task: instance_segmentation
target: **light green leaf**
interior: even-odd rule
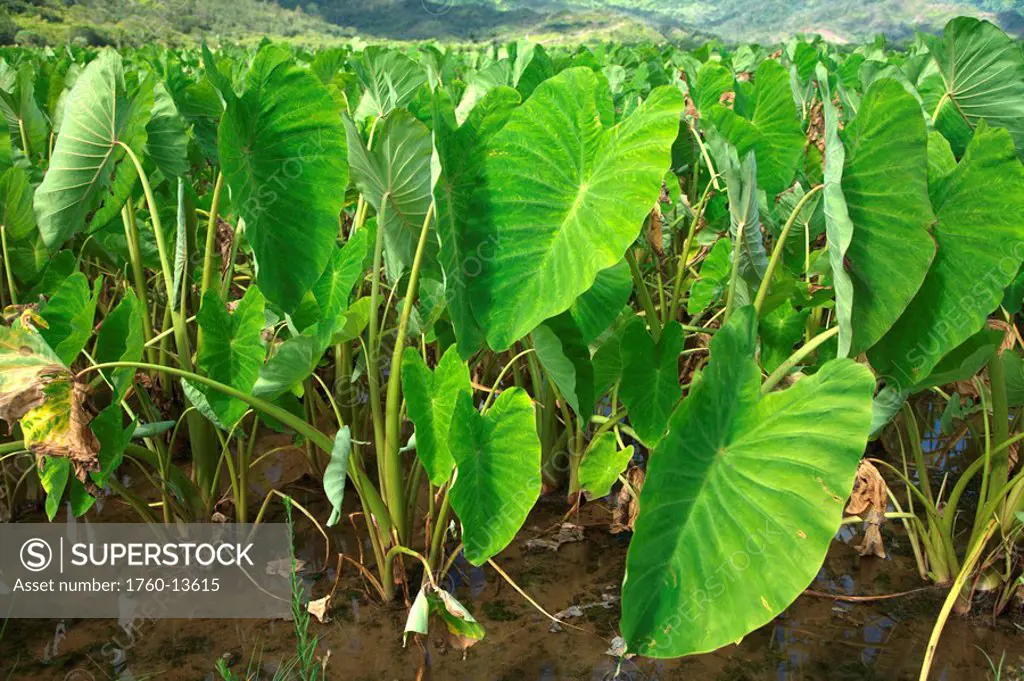
[[[52,521],[57,513],[69,479],[71,466],[69,459],[61,457],[45,457],[39,475],[41,485],[46,493],[45,508],[48,520]]]
[[[521,388],[511,388],[502,393],[484,416],[475,407],[471,396],[461,392],[457,398],[449,436],[449,448],[455,460],[458,472],[450,494],[451,505],[461,521],[465,556],[471,564],[479,566],[502,550],[513,540],[539,496],[541,488],[541,448],[536,429],[534,409],[531,399]]]
[[[697,78],[692,90],[694,104],[700,113],[708,114],[713,107],[719,105],[722,95],[733,90],[734,78],[730,70],[716,62],[709,61],[703,64],[697,73]]]
[[[797,311],[789,300],[785,301],[759,320],[759,330],[762,343],[761,352],[761,363],[765,370],[770,373],[780,366],[792,353],[794,347],[803,337],[807,319],[810,313],[809,308]]]
[[[188,154],[188,137],[186,132],[185,123],[174,102],[163,83],[158,82],[153,85],[153,94],[154,100],[151,117],[147,125],[146,154],[161,172],[170,177],[184,177],[189,171]]]
[[[49,130],[46,119],[37,103],[35,95],[34,71],[32,64],[26,62],[19,66],[12,91],[0,90],[0,111],[6,120],[10,137],[27,156],[41,156],[47,154]],[[24,147],[27,141],[28,148]]]
[[[347,425],[339,429],[335,437],[330,459],[323,476],[323,487],[326,495],[332,506],[332,512],[327,522],[327,527],[331,527],[337,524],[341,517],[351,444],[351,433]]]
[[[407,644],[407,638],[409,633],[417,633],[423,635],[427,635],[428,631],[429,615],[429,601],[426,593],[430,586],[429,584],[424,584],[419,591],[412,604],[408,613],[403,635],[403,647]]]
[[[427,597],[431,607],[431,611],[441,618],[444,622],[451,636],[464,648],[468,648],[484,638],[485,634],[484,628],[476,621],[467,609],[448,592],[439,588],[429,590]]]
[[[0,201],[2,205],[1,224],[6,231],[9,240],[36,240],[38,235],[33,208],[33,190],[26,171],[18,167],[10,167],[0,177]]]
[[[854,285],[845,263],[846,255],[853,239],[855,228],[843,190],[843,178],[846,161],[846,150],[840,134],[839,114],[833,102],[828,78],[829,74],[824,65],[817,64],[816,74],[821,93],[825,123],[826,144],[824,154],[824,185],[822,193],[829,261],[831,266],[837,324],[839,328],[838,357],[848,357],[853,340]],[[858,165],[853,165],[853,172],[858,171]]]
[[[365,89],[354,115],[356,120],[362,120],[369,116],[384,117],[392,111],[406,106],[412,101],[420,87],[426,83],[426,74],[422,66],[397,50],[384,48],[379,46],[370,46],[363,50],[361,59],[351,61],[351,66]]]
[[[90,293],[88,280],[84,274],[76,271],[62,283],[47,303],[40,308],[40,314],[47,323],[49,328],[41,328],[40,333],[64,364],[69,366],[81,351],[92,334],[95,312],[102,284],[102,277],[98,277],[93,283],[93,288]]]
[[[729,239],[719,239],[714,245],[702,263],[699,272],[699,278],[692,282],[687,303],[687,312],[692,318],[700,315],[713,303],[721,299],[728,286],[730,277],[732,248]]]
[[[607,432],[589,446],[580,464],[578,471],[578,481],[580,489],[588,493],[594,498],[599,498],[607,496],[620,475],[626,468],[633,455],[633,447],[629,446],[622,450],[618,449],[615,433]]]
[[[348,301],[354,287],[363,273],[363,261],[367,253],[367,230],[363,229],[353,234],[341,248],[335,248],[323,274],[314,286],[312,290],[319,307],[322,322],[333,328],[343,323],[341,315],[348,307]]]
[[[923,282],[936,250],[935,242],[928,230],[935,220],[928,198],[926,131],[919,104],[896,80],[882,79],[873,83],[864,97],[856,119],[846,128],[847,156],[842,175],[842,190],[854,228],[853,237],[846,254],[853,286],[852,328],[853,332],[851,354],[858,354],[878,342],[905,309]]]
[[[455,460],[449,448],[449,435],[457,399],[461,394],[472,395],[469,370],[459,356],[457,349],[453,346],[448,349],[439,361],[435,371],[431,372],[415,347],[408,347],[404,350],[401,372],[402,387],[406,400],[408,414],[415,426],[416,452],[432,484],[439,487],[449,480],[455,467]]]
[[[1013,279],[1024,257],[1024,167],[1017,158],[1009,133],[1004,129],[990,128],[982,121],[956,169],[929,191],[937,219],[933,231],[939,250],[920,290],[886,336],[867,354],[877,371],[903,386],[913,385],[927,376],[943,357],[983,327],[987,315],[999,305],[1005,288]]]
[[[531,334],[537,357],[546,372],[557,387],[563,398],[567,401],[579,418],[586,422],[593,412],[595,399],[594,390],[594,374],[588,347],[573,319],[568,313],[563,313],[538,326]]]
[[[245,220],[245,234],[256,261],[256,281],[266,298],[290,313],[323,273],[339,230],[338,220],[344,201],[344,190],[349,178],[344,130],[330,93],[309,70],[278,60],[272,48],[261,49],[247,78],[247,92],[236,100],[230,98],[219,128],[219,156],[233,206]]]
[[[487,93],[457,129],[451,121],[450,103],[436,93],[433,106],[434,143],[438,167],[434,190],[437,232],[440,239],[440,260],[446,279],[445,290],[448,310],[455,332],[460,354],[465,359],[479,349],[484,340],[484,333],[477,322],[470,305],[469,287],[481,272],[484,258],[489,257],[495,244],[482,243],[473,248],[468,230],[473,207],[471,201],[473,192],[484,180],[484,160],[488,141],[506,122],[520,102],[520,94],[511,88],[498,87]]]
[[[472,283],[472,307],[492,349],[504,350],[543,321],[565,311],[585,291],[592,286],[598,272],[620,262],[627,247],[633,242],[659,195],[665,170],[670,166],[670,148],[678,132],[682,98],[676,87],[655,89],[645,103],[615,128],[605,129],[600,122],[598,97],[609,97],[592,71],[582,67],[565,70],[541,84],[490,142],[485,166],[486,184],[475,194],[470,229],[478,244],[486,244],[490,257],[485,261],[482,275]]]
[[[965,123],[968,130],[976,128],[981,120],[1008,129],[1015,144],[1018,157],[1024,160],[1024,57],[1018,44],[992,23],[970,17],[957,17],[946,25],[941,40],[934,38],[928,42],[945,84],[945,91],[932,115],[937,127],[950,139],[955,151],[962,152],[966,140],[959,131]]]
[[[327,344],[317,336],[315,328],[310,332],[289,338],[282,343],[262,367],[252,388],[253,395],[267,399],[275,399],[290,390],[312,374],[324,352]]]
[[[98,333],[95,351],[95,358],[97,363],[121,361],[137,362],[142,358],[144,342],[142,320],[142,310],[133,291],[128,288],[119,304],[107,314],[103,320]],[[117,404],[125,395],[135,375],[135,369],[123,367],[103,371],[106,380],[111,383],[113,392],[112,403]]]
[[[348,342],[360,336],[369,323],[371,297],[367,296],[358,299],[352,303],[344,314],[343,322],[336,331],[330,343],[335,344]]]
[[[683,331],[680,325],[674,321],[666,325],[657,345],[642,324],[632,324],[625,329],[620,348],[623,364],[619,396],[628,410],[630,422],[635,432],[648,447],[654,447],[664,434],[669,416],[683,393],[679,380],[678,359],[684,344]]]
[[[640,501],[641,510],[627,557],[620,628],[630,651],[659,659],[711,651],[734,642],[773,619],[798,597],[818,572],[840,521],[868,435],[874,379],[865,367],[847,359],[834,360],[787,390],[761,396],[760,370],[754,360],[756,315],[751,307],[738,309],[711,342],[711,360],[702,378],[672,416],[668,433],[651,457]]]
[[[264,321],[264,299],[257,287],[249,287],[233,313],[228,311],[218,292],[209,290],[204,297],[196,320],[203,334],[203,341],[198,353],[198,365],[209,378],[244,392],[249,392],[257,381],[265,353],[261,337]],[[248,408],[244,402],[211,389],[203,389],[210,406],[218,416],[221,423],[230,429],[244,414]]]
[[[347,133],[349,161],[354,184],[378,214],[378,229],[384,229],[385,261],[389,279],[396,283],[412,264],[422,226],[432,200],[431,187],[431,135],[427,127],[405,110],[395,110],[379,122],[374,137],[372,150],[367,150],[352,120],[345,115],[344,122]],[[437,255],[437,239],[428,237],[424,263],[435,262]]]
[[[85,68],[67,97],[64,116],[47,173],[34,198],[34,206],[39,229],[48,248],[53,250],[85,227],[87,216],[106,207],[107,212],[118,212],[135,182],[135,169],[121,144],[127,145],[139,154],[146,141],[146,128],[152,104],[152,89],[138,97],[130,97],[126,88],[121,58],[115,51],[103,51]],[[98,227],[105,221],[95,217]]]

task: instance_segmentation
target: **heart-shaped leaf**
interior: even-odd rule
[[[449,448],[457,466],[457,476],[450,492],[451,505],[461,521],[466,559],[474,565],[480,566],[507,546],[521,527],[540,494],[541,486],[541,447],[536,430],[534,408],[531,399],[522,389],[512,388],[503,392],[484,416],[474,407],[471,396],[463,392],[457,397],[449,435]]]
[[[445,353],[432,373],[415,347],[407,347],[403,355],[401,378],[409,415],[415,426],[416,452],[433,485],[441,486],[450,479],[455,466],[455,461],[449,448],[449,434],[458,396],[464,394],[471,396],[472,392],[468,367],[463,363],[456,348],[452,346]]]
[[[734,642],[773,619],[798,597],[818,572],[837,529],[868,437],[874,379],[866,368],[847,359],[834,360],[785,391],[761,395],[760,371],[754,358],[756,317],[751,307],[738,309],[711,342],[711,360],[701,379],[672,416],[667,434],[651,457],[640,501],[640,513],[629,549],[623,591],[621,631],[631,651],[660,659],[710,651]]]
[[[331,94],[312,73],[285,60],[272,45],[260,50],[246,79],[246,92],[239,98],[230,98],[219,128],[219,156],[233,205],[245,220],[246,238],[252,248],[256,263],[256,281],[266,298],[288,312],[293,311],[324,270],[339,230],[338,220],[344,201],[344,189],[348,182],[347,152],[344,131]]]
[[[639,232],[660,193],[663,177],[670,164],[670,149],[678,131],[682,100],[678,89],[669,86],[653,91],[647,101],[615,128],[604,128],[599,113],[609,95],[589,68],[570,68],[542,83],[491,140],[485,164],[486,183],[474,197],[471,231],[478,242],[489,245],[482,275],[472,283],[472,307],[492,349],[503,350],[544,321],[568,309],[579,296],[592,286],[598,272],[619,262]]]

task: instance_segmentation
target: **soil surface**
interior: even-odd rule
[[[922,588],[901,528],[892,521],[883,530],[890,558],[860,558],[854,548],[861,540],[855,527],[843,527],[811,589],[821,594],[804,594],[780,617],[737,644],[709,654],[678,660],[633,659],[625,662],[616,677],[616,659],[605,653],[617,633],[619,593],[629,534],[612,535],[608,530],[611,514],[605,502],[588,503],[572,521],[584,527],[583,540],[564,544],[556,551],[527,547],[528,541],[557,526],[566,510],[564,499],[542,499],[516,541],[495,561],[529,594],[551,614],[579,605],[580,613],[566,621],[584,631],[564,626],[558,631],[491,568],[473,568],[459,558],[445,583],[486,628],[487,637],[464,654],[450,646],[439,621],[431,620],[431,634],[402,648],[405,605],[384,607],[375,601],[356,568],[344,566],[327,624],[311,624],[327,662],[327,679],[350,681],[434,680],[438,681],[743,680],[916,680],[925,645],[945,592],[937,587],[878,601],[842,602],[822,594],[879,595]],[[215,680],[214,665],[223,656],[241,680],[254,656],[262,659],[264,672],[249,679],[270,679],[279,662],[295,650],[290,621],[166,620],[139,622],[128,632],[113,620],[11,620],[0,640],[0,681]],[[952,618],[945,629],[932,677],[949,681],[993,678],[985,654],[997,661],[1003,653],[1015,673],[1024,663],[1024,630],[1011,619]],[[335,580],[335,559],[326,560],[323,538],[298,515],[298,555],[313,568],[309,583],[314,598],[329,592]],[[332,550],[358,558],[360,542],[352,525],[343,523],[331,530]],[[329,515],[320,494],[301,482],[288,490],[319,518]],[[109,502],[98,518],[105,521],[128,520]],[[1004,667],[1003,679],[1018,679]]]

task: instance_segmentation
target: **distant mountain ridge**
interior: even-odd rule
[[[881,33],[895,39],[910,37],[917,30],[936,32],[952,17],[963,14],[989,19],[1017,37],[1024,37],[1024,2],[1020,0],[966,0],[959,2],[935,0],[727,0],[278,0],[279,4],[314,14],[332,23],[384,37],[414,39],[434,37],[477,40],[524,33],[556,34],[577,32],[590,26],[598,30],[619,24],[625,30],[642,31],[641,25],[665,35],[681,32],[714,34],[730,40],[772,42],[797,33],[818,33],[835,42],[863,41]]]

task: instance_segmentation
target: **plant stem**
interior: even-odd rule
[[[193,372],[193,367],[188,333],[181,312],[173,307],[174,292],[173,275],[158,209],[150,183],[141,162],[130,147],[123,142],[118,142],[124,149],[135,165],[143,190],[149,210],[162,271],[171,322],[175,331],[174,336],[180,366],[187,372]],[[188,412],[187,417],[190,439],[192,445],[196,479],[201,491],[205,494],[212,494],[211,483],[219,457],[215,455],[217,450],[211,446],[212,432],[209,424],[196,410]]]
[[[159,364],[157,348],[149,345],[154,336],[149,306],[145,274],[139,241],[139,236],[135,219],[133,202],[130,196],[122,210],[122,217],[132,270],[135,293],[141,307],[144,337],[146,344],[146,352],[148,360],[151,364]]]
[[[214,255],[216,243],[216,235],[218,224],[218,210],[224,179],[222,173],[218,172],[213,193],[207,226],[200,292],[200,301],[213,283],[213,277]]]
[[[139,362],[126,362],[120,361],[98,364],[85,368],[76,375],[76,379],[89,372],[103,369],[125,367],[160,372],[205,385],[231,397],[241,400],[254,409],[260,411],[277,420],[312,441],[325,452],[330,453],[333,448],[333,440],[321,431],[285,409],[274,404],[204,376],[174,367],[162,367]],[[349,466],[348,474],[356,488],[365,492],[361,499],[363,506],[376,516],[384,531],[390,531],[391,518],[383,502],[370,485],[363,486],[362,472],[356,466]]]
[[[731,270],[726,302],[724,313],[723,324],[729,320],[734,307],[736,290],[739,279],[739,259],[744,232],[744,224],[740,223],[737,228],[731,262]]]
[[[941,635],[946,622],[968,579],[971,575],[984,550],[985,546],[999,525],[996,519],[992,519],[987,526],[966,557],[964,563],[943,604],[929,639],[919,678],[919,681],[927,681]]]
[[[682,290],[689,258],[689,251],[703,215],[712,186],[709,182],[696,209],[680,254],[668,314],[665,318],[667,322],[676,318],[682,297]]]
[[[386,399],[386,427],[385,431],[387,490],[388,505],[395,517],[400,542],[405,543],[408,538],[408,525],[403,510],[405,508],[399,436],[400,432],[401,363],[408,326],[416,295],[429,228],[434,212],[434,206],[432,202],[423,221],[411,269],[396,336],[391,360]],[[383,232],[383,225],[378,227]]]
[[[839,326],[834,326],[819,334],[810,341],[796,351],[771,374],[762,386],[761,394],[767,394],[800,362],[826,341],[838,334]]]
[[[798,217],[810,199],[822,189],[823,185],[818,184],[814,187],[801,198],[793,210],[776,242],[767,268],[758,290],[754,303],[756,313],[760,315],[763,304],[771,285],[771,281],[782,255],[788,235]]]
[[[450,489],[450,484],[446,487],[439,510],[436,521],[433,526],[433,533],[431,537],[431,543],[429,559],[431,565],[437,566],[441,553],[441,549],[443,545],[443,539],[447,532],[447,521],[450,503],[449,497]]]
[[[644,309],[652,337],[657,344],[659,342],[662,329],[652,299],[651,299],[638,264],[631,248],[627,248],[625,258],[629,266],[630,270],[637,292],[638,297]]]
[[[12,270],[10,264],[7,241],[7,234],[6,225],[0,225],[0,245],[2,245],[2,250],[3,264],[9,291],[11,304],[18,305],[18,300],[17,293]]]
[[[993,452],[1009,439],[1009,412],[1005,373],[1001,353],[997,350],[990,359],[988,363],[988,373],[990,385],[992,404],[992,415],[991,464],[988,493],[986,498],[992,500],[1008,479],[1009,465],[1009,449],[1000,449],[997,456]]]
[[[380,298],[380,284],[383,249],[383,213],[390,198],[389,191],[381,199],[381,212],[378,216],[378,222],[372,268],[368,340],[366,351],[366,369],[368,381],[369,397],[374,435],[374,442],[378,452],[377,460],[379,481],[383,495],[387,497],[387,477],[385,473],[385,457],[380,454],[386,447],[385,428],[384,417],[381,408],[380,388],[378,367],[380,324],[378,313]]]

